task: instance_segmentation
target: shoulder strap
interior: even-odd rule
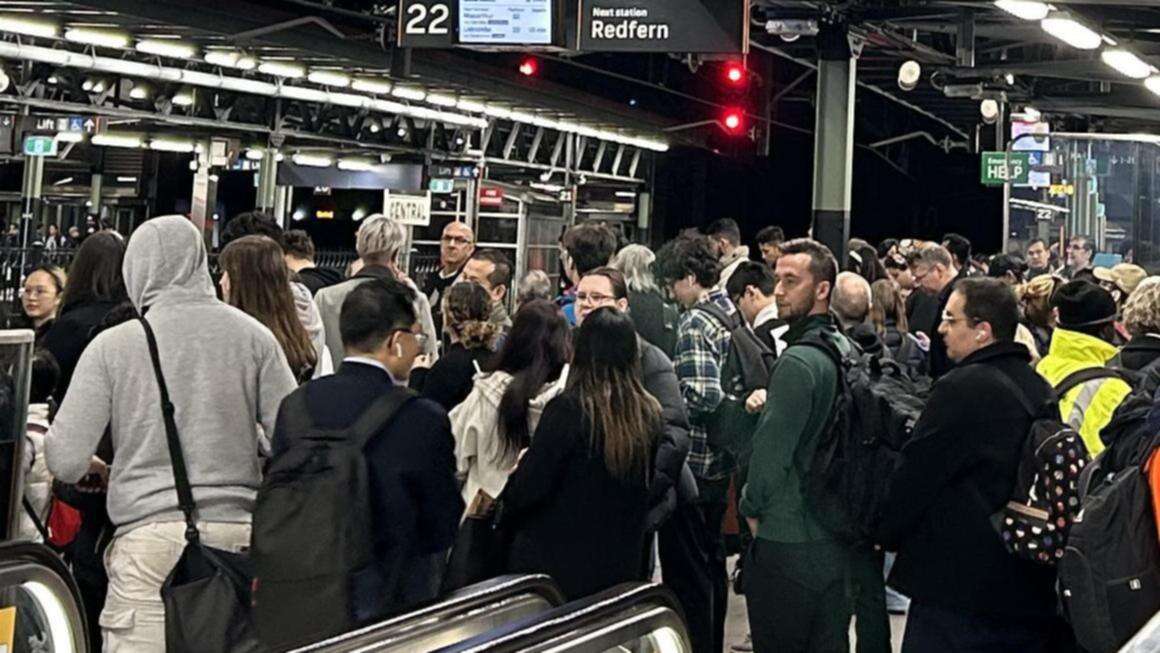
[[[999,370],[997,377],[1006,390],[1015,396],[1022,406],[1034,420],[1045,413],[1043,406],[1036,406],[1027,395],[1025,391],[1006,374]]]
[[[359,447],[365,446],[368,441],[385,426],[406,403],[417,396],[412,390],[402,386],[396,386],[385,395],[376,400],[364,410],[362,414],[349,429]]]
[[[48,545],[50,541],[50,535],[45,525],[36,512],[30,501],[27,497],[23,497],[22,502],[24,510],[30,518],[35,528],[41,536],[45,544]]]
[[[727,331],[731,332],[739,326],[734,316],[728,315],[725,311],[715,304],[709,301],[696,306],[695,308],[701,310],[710,316],[724,327]]]
[[[1079,370],[1068,375],[1057,384],[1054,389],[1057,396],[1061,399],[1071,390],[1078,386],[1097,379],[1112,378],[1120,379],[1131,386],[1132,380],[1128,375],[1119,369],[1104,367],[1095,367]]]
[[[173,470],[179,506],[184,515],[187,527],[185,535],[189,544],[196,544],[199,538],[195,514],[196,508],[174,416],[174,407],[171,401],[162,371],[157,344],[153,330],[145,318],[140,316],[139,321],[143,326],[161,398],[161,406],[170,458]]]

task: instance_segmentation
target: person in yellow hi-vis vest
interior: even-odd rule
[[[1107,362],[1117,354],[1117,348],[1112,344],[1115,334],[1116,304],[1110,293],[1090,281],[1076,280],[1062,285],[1051,302],[1058,315],[1058,324],[1053,333],[1048,353],[1035,368],[1058,391],[1061,420],[1079,432],[1093,458],[1106,447],[1100,437],[1101,430],[1109,423],[1115,410],[1132,389],[1115,371],[1106,368]]]

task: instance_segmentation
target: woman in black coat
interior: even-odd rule
[[[451,343],[445,354],[429,369],[416,369],[413,373],[409,385],[423,396],[436,402],[449,412],[465,400],[473,388],[473,379],[477,373],[487,368],[500,327],[489,319],[492,309],[490,296],[482,286],[474,282],[462,281],[451,286],[446,290],[442,304],[444,327]]]
[[[79,358],[110,311],[119,304],[128,301],[121,270],[125,246],[121,237],[110,231],[103,231],[86,238],[69,268],[69,281],[64,291],[58,318],[45,335],[42,345],[53,354],[61,368],[61,376],[56,395],[59,400],[64,396]]]
[[[523,453],[500,498],[500,525],[513,535],[507,565],[510,572],[549,574],[571,600],[641,577],[653,456],[662,429],[660,404],[641,386],[638,343],[630,317],[611,308],[601,308],[587,316],[577,332],[576,347],[566,391],[547,405],[529,448]]]

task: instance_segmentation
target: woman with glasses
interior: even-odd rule
[[[46,334],[56,317],[66,285],[66,275],[58,266],[42,265],[33,269],[26,278],[22,289],[21,302],[24,314],[24,326],[35,330],[37,342]]]
[[[576,349],[566,391],[548,405],[526,452],[521,455],[500,499],[501,527],[513,535],[508,557],[508,570],[517,573],[548,573],[570,600],[587,596],[614,585],[640,578],[655,447],[662,431],[661,406],[642,386],[638,338],[630,317],[612,308],[599,308],[587,316],[578,330]]]
[[[309,335],[299,319],[290,285],[290,275],[280,246],[268,236],[251,235],[233,241],[218,255],[222,273],[220,283],[223,299],[228,303],[255,318],[273,332],[284,353],[292,371],[299,383],[328,372],[318,363],[329,358],[313,344]]]
[[[466,480],[461,493],[469,508],[479,494],[494,499],[502,491],[519,452],[527,447],[545,406],[563,390],[567,375],[567,363],[571,356],[570,334],[566,320],[558,307],[551,302],[539,300],[523,305],[515,316],[510,334],[495,360],[493,370],[476,378],[473,388],[467,399],[449,414],[456,443],[457,472]]]

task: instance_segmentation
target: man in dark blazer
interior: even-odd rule
[[[370,475],[371,504],[375,520],[374,551],[388,578],[396,578],[388,604],[392,613],[436,597],[441,580],[443,554],[453,542],[464,507],[455,478],[454,442],[447,413],[431,400],[414,397],[408,400],[368,443],[365,449]],[[414,291],[396,280],[374,280],[356,286],[342,304],[340,322],[345,358],[335,374],[309,382],[294,392],[304,392],[310,417],[318,428],[345,429],[357,421],[364,411],[397,386],[405,388],[414,359],[423,351],[423,336],[414,311]],[[278,421],[272,444],[274,457],[284,452],[297,433],[286,432],[286,420]]]
[[[901,461],[890,482],[879,532],[879,541],[899,554],[891,574],[892,585],[912,598],[903,645],[903,651],[1057,651],[1061,623],[1056,619],[1055,570],[1009,555],[989,518],[1007,503],[1014,487],[1022,452],[1034,416],[1029,407],[1048,405],[1052,388],[1030,367],[1028,350],[1013,341],[1018,319],[1018,303],[1013,290],[995,279],[958,280],[950,296],[938,331],[955,366],[934,385],[927,405],[914,428],[913,439],[903,448]]]

